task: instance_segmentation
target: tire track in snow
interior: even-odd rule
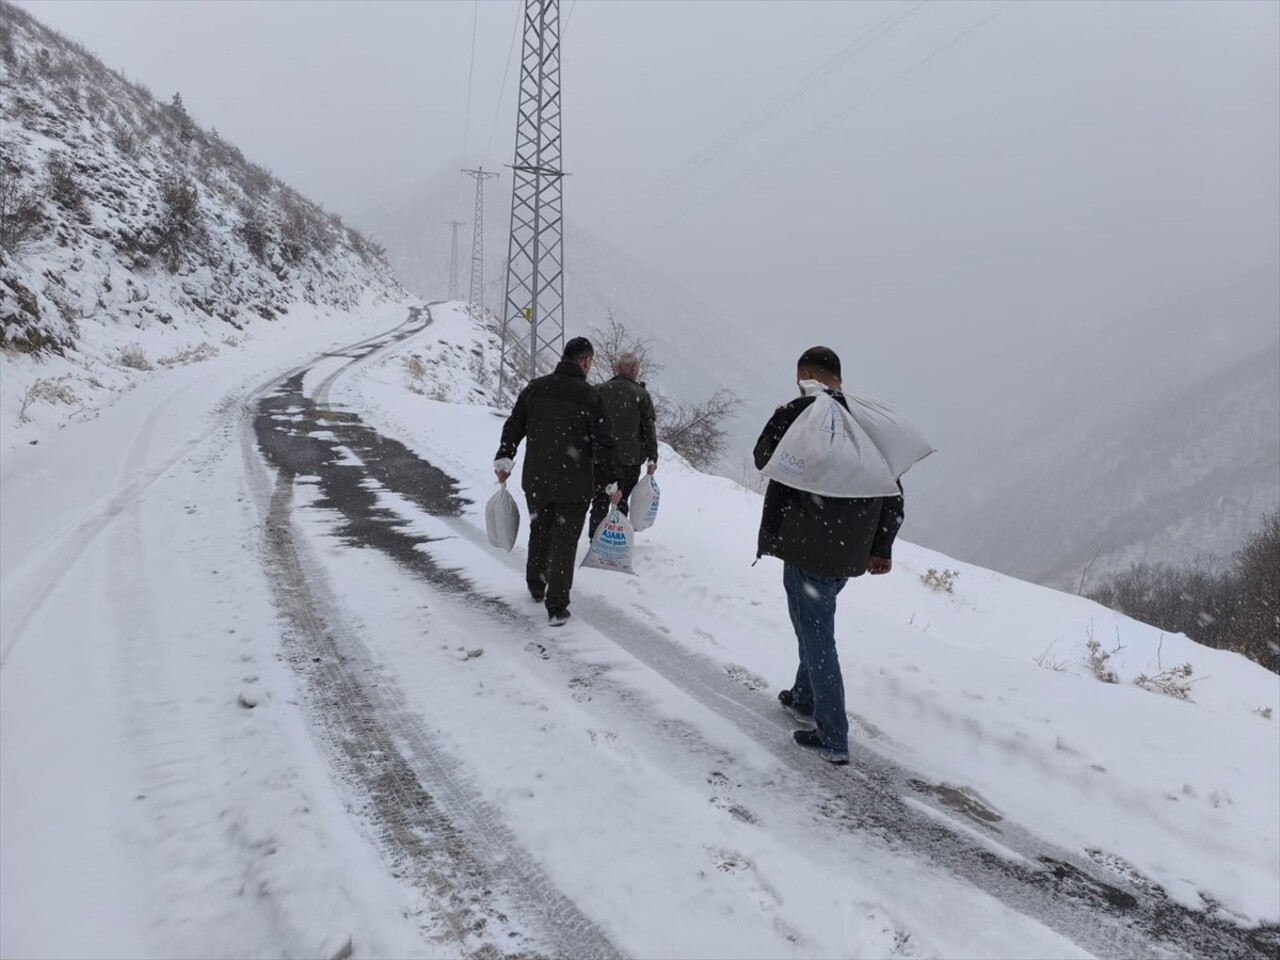
[[[1087,857],[1052,846],[1013,823],[956,823],[954,799],[855,741],[855,777],[799,753],[788,743],[792,726],[767,696],[749,688],[715,662],[683,648],[663,634],[602,599],[585,597],[575,600],[576,617],[709,710],[729,721],[774,755],[792,777],[785,785],[755,782],[751,788],[791,793],[802,783],[827,820],[878,839],[887,847],[943,868],[1100,955],[1125,956],[1165,951],[1175,956],[1271,957],[1280,941],[1275,928],[1245,929],[1210,913],[1193,911],[1171,901],[1160,888],[1114,872],[1107,874]],[[522,575],[515,560],[493,555],[482,532],[463,519],[438,491],[439,483],[452,484],[452,479],[348,415],[341,422],[327,421],[338,438],[315,456],[331,456],[334,445],[353,449],[363,462],[354,471],[445,523],[452,533]],[[381,507],[381,516],[366,503],[360,516],[348,515],[343,537],[384,551],[455,599],[534,639],[532,619],[513,610],[501,599],[476,590],[463,576],[431,559],[429,539],[398,530],[404,519]],[[560,650],[552,659],[573,676],[596,674],[593,683],[627,709],[646,712],[657,733],[706,759],[718,750],[693,729],[657,719],[624,683],[612,683],[594,664],[580,663]],[[341,511],[352,494],[321,504]],[[338,374],[325,381],[323,397]]]
[[[277,604],[287,624],[285,654],[311,694],[310,716],[342,778],[366,800],[364,810],[394,873],[424,891],[430,903],[442,909],[432,933],[469,955],[485,957],[545,953],[555,956],[615,957],[618,950],[555,886],[468,781],[463,770],[406,707],[391,678],[381,674],[332,599],[319,564],[305,555],[294,538],[291,512],[294,481],[300,470],[323,470],[333,453],[331,446],[304,436],[290,447],[278,422],[298,399],[308,365],[272,380],[258,391],[253,434],[245,432],[245,458],[264,509],[264,549]],[[318,387],[324,393],[340,374],[430,322],[429,309],[426,322],[414,329],[415,316],[388,333],[330,354],[350,357],[351,362],[329,376]],[[273,487],[255,445],[278,470]]]

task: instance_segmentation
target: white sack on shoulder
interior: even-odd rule
[[[515,501],[504,485],[487,502],[485,510],[486,531],[491,546],[510,552],[517,541],[520,525],[520,513]]]
[[[636,485],[630,497],[630,519],[635,531],[639,532],[653,526],[659,509],[660,490],[652,474],[647,474]]]
[[[761,474],[788,486],[822,496],[845,498],[897,496],[897,480],[908,468],[934,450],[904,416],[884,403],[846,395],[849,410],[813,380],[801,383],[805,394],[816,398],[790,426]]]
[[[632,547],[634,532],[632,525],[626,516],[622,515],[617,507],[613,506],[608,516],[602,521],[592,537],[590,548],[581,565],[585,568],[594,568],[630,574],[634,573],[632,562]]]

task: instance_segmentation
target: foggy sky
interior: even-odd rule
[[[761,349],[790,358],[815,341],[840,349],[858,386],[915,412],[944,442],[960,419],[1004,403],[1028,370],[1087,333],[1257,265],[1280,261],[1280,5],[1268,2],[879,2],[619,2],[562,0],[566,215],[694,289]],[[518,47],[497,109],[518,2],[142,2],[23,0],[22,5],[164,99],[180,89],[190,112],[305,193],[342,213],[358,213],[463,160],[495,169],[511,161]],[[895,15],[903,18],[883,40],[834,70],[772,118],[751,119],[868,30]],[[617,215],[744,122],[747,133],[687,177]],[[788,360],[767,390],[789,390]],[[464,220],[470,183],[458,178]],[[569,317],[571,328],[598,320]]]

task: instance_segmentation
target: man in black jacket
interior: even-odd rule
[[[766,491],[758,542],[758,556],[771,555],[784,560],[784,580],[790,616],[798,640],[799,666],[793,686],[779,694],[779,700],[799,719],[816,723],[816,730],[800,729],[793,734],[796,744],[834,763],[848,763],[848,728],[843,685],[834,634],[836,598],[849,578],[868,572],[877,575],[890,572],[892,544],[905,515],[900,483],[898,497],[821,497],[771,479]],[[813,347],[798,360],[797,380],[833,397],[848,410],[842,391],[840,359],[829,347]],[[812,392],[776,409],[753,450],[757,468],[763,470],[798,417],[816,398]]]
[[[499,482],[505,482],[514,469],[514,458],[520,442],[528,437],[522,481],[530,513],[530,531],[526,577],[532,599],[545,604],[552,627],[567,623],[576,549],[598,476],[615,485],[610,497],[616,504],[618,472],[614,460],[614,443],[609,420],[597,391],[586,380],[595,353],[589,340],[580,337],[570,340],[554,373],[532,380],[519,395],[503,430],[494,466]]]

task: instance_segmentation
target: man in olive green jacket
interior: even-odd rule
[[[658,455],[654,404],[644,384],[639,382],[640,362],[635,353],[623,353],[614,364],[615,377],[597,388],[612,425],[615,443],[614,456],[622,497],[618,505],[623,514],[629,513],[629,497],[641,476],[641,466],[647,462],[650,476],[656,471]],[[600,476],[597,481],[588,530],[592,535],[609,512],[610,498]]]

